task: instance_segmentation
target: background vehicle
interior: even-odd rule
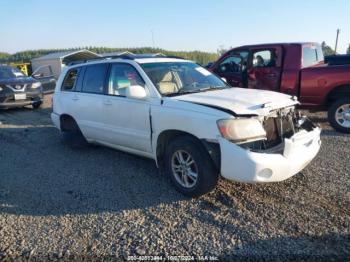
[[[43,89],[43,93],[45,94],[49,93],[53,93],[55,88],[56,82],[56,80],[53,73],[52,68],[50,65],[43,65],[38,68],[33,72],[32,77],[36,79],[41,82]]]
[[[222,80],[204,68],[193,62],[181,59],[132,56],[124,56],[118,59],[107,59],[78,64],[66,69],[58,80],[53,99],[53,111],[51,118],[56,127],[60,129],[64,141],[75,146],[96,143],[154,159],[159,167],[165,170],[176,188],[185,195],[196,196],[209,192],[215,187],[220,174],[227,179],[245,182],[274,182],[284,180],[296,174],[308,164],[316,155],[320,147],[320,129],[294,111],[294,107],[298,102],[290,96],[276,92],[231,88]]]
[[[23,107],[21,106],[31,105],[35,108],[39,108],[42,103],[42,99],[43,93],[42,84],[34,78],[25,76],[19,69],[10,66],[4,65],[0,65],[0,108]]]
[[[220,76],[225,77],[228,83],[232,86],[238,86],[248,88],[272,90],[289,94],[298,97],[303,108],[319,110],[328,110],[328,116],[330,124],[337,130],[343,132],[350,133],[350,64],[345,64],[346,58],[341,59],[342,63],[324,63],[324,56],[320,45],[316,43],[277,43],[273,44],[247,45],[235,48],[227,52],[212,65],[210,66],[210,70]],[[329,61],[336,61],[333,57]]]

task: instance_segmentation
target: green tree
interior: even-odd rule
[[[158,48],[145,47],[135,48],[118,48],[96,47],[91,47],[84,47],[64,49],[48,49],[30,50],[18,52],[12,55],[5,53],[0,53],[0,62],[4,63],[15,62],[21,63],[22,62],[29,62],[33,59],[50,53],[57,52],[73,50],[87,49],[93,52],[100,53],[98,54],[104,53],[124,51],[127,51],[138,54],[143,53],[161,53],[167,55],[183,57],[183,58],[195,61],[200,64],[205,64],[209,62],[214,61],[218,58],[218,54],[199,51],[171,51]]]
[[[335,53],[335,52],[330,46],[326,45],[325,41],[323,41],[321,45],[323,52],[325,56],[334,55]]]
[[[5,62],[9,59],[10,55],[10,54],[4,52],[0,52],[0,63]]]

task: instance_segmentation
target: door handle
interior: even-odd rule
[[[80,99],[79,98],[78,96],[73,96],[72,100],[76,101]]]
[[[106,105],[112,105],[112,102],[109,100],[104,100],[103,104]]]

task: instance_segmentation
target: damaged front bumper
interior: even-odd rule
[[[233,143],[222,137],[219,138],[219,141],[221,153],[221,175],[225,178],[231,180],[245,182],[276,182],[285,180],[296,174],[308,165],[317,154],[320,148],[321,144],[320,136],[321,130],[319,127],[314,127],[311,131],[301,130],[289,138],[285,138],[282,146],[282,152],[276,153],[259,151],[261,152],[255,152],[241,147]]]

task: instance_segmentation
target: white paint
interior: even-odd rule
[[[82,132],[89,142],[102,144],[113,148],[156,159],[157,141],[161,133],[170,130],[177,130],[189,133],[198,138],[220,143],[221,153],[221,173],[226,179],[248,182],[272,182],[284,180],[300,171],[315,157],[320,147],[320,131],[317,127],[313,132],[301,132],[284,141],[284,154],[253,153],[223,138],[218,130],[217,121],[221,119],[236,119],[232,114],[204,105],[210,105],[230,110],[237,114],[251,114],[261,116],[265,116],[275,109],[293,106],[297,103],[290,96],[269,91],[234,88],[224,90],[210,91],[173,97],[161,97],[158,91],[138,63],[180,61],[184,60],[161,58],[146,59],[132,60],[115,59],[92,62],[89,64],[118,62],[132,64],[139,72],[146,83],[146,96],[141,99],[133,99],[129,97],[124,97],[60,91],[62,82],[68,68],[65,68],[57,83],[55,93],[53,97],[53,107],[52,120],[56,127],[60,128],[59,115],[64,114],[71,115],[77,122]],[[268,170],[261,171],[268,168],[272,170],[272,176]],[[150,118],[153,124],[151,130]],[[262,176],[258,176],[259,172],[262,172]],[[263,103],[268,105],[263,108]]]

